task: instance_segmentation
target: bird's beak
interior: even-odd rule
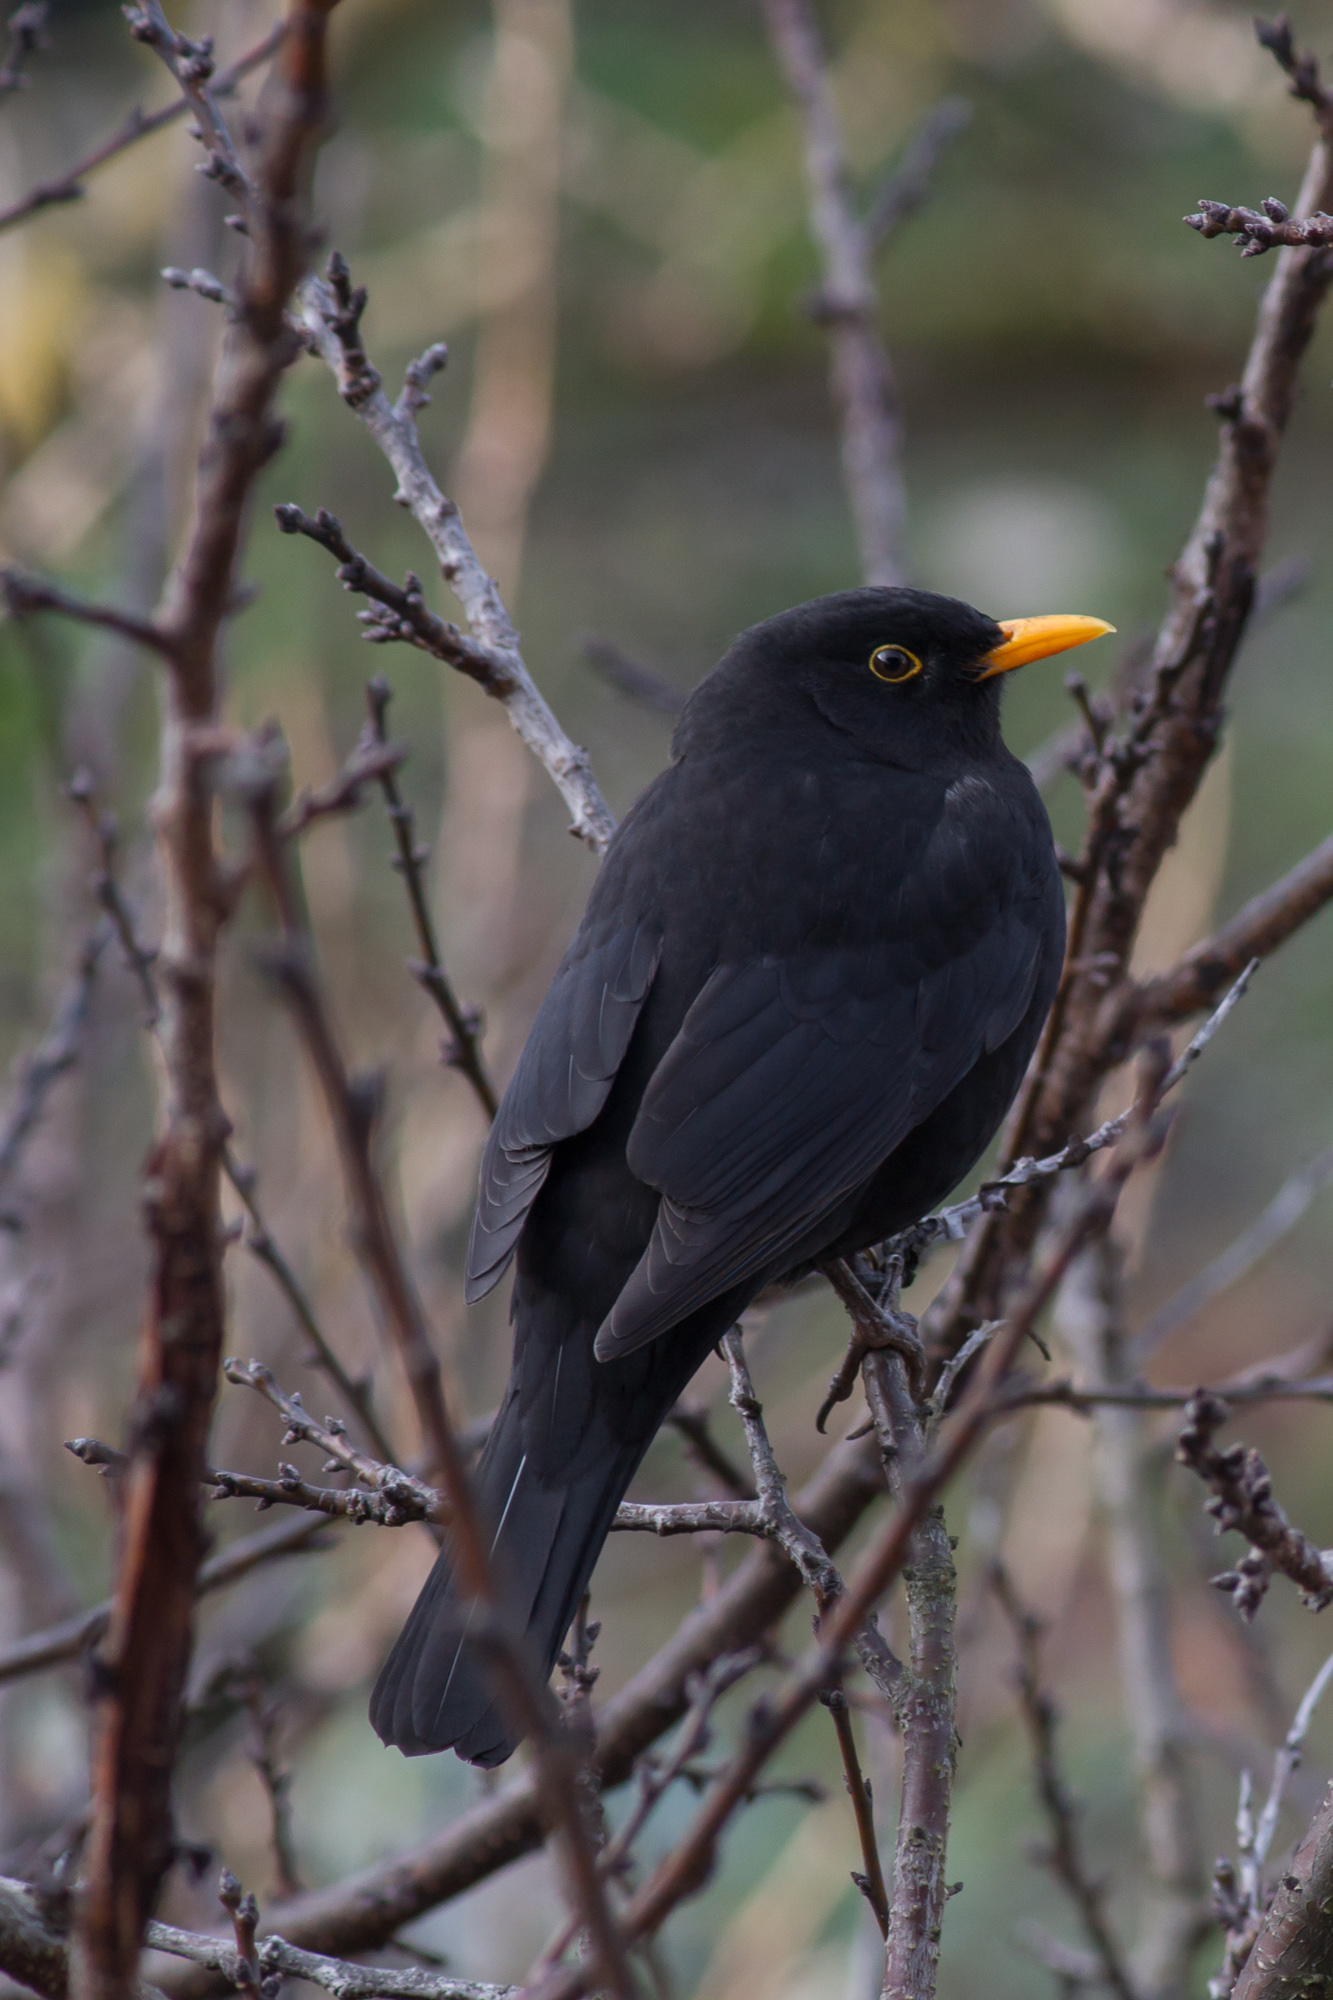
[[[1006,635],[1005,641],[983,658],[983,670],[976,678],[983,680],[1079,645],[1115,630],[1113,626],[1098,618],[1069,614],[1054,614],[1000,621],[1000,628]]]

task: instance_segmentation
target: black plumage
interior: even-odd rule
[[[860,589],[801,606],[745,632],[690,699],[673,738],[672,761],[635,804],[614,838],[577,933],[540,1009],[486,1149],[469,1260],[468,1299],[490,1290],[516,1252],[513,1373],[475,1479],[499,1574],[543,1671],[549,1673],[623,1494],[656,1430],[710,1348],[762,1286],[885,1237],[943,1200],[985,1149],[1015,1092],[1055,990],[1064,941],[1063,897],[1047,816],[1028,774],[1000,737],[998,683],[1011,630],[957,601],[911,590]],[[464,1631],[445,1548],[380,1676],[370,1710],[378,1733],[411,1755],[448,1747],[482,1766],[503,1761],[516,1741]],[[1052,635],[1047,653],[1079,640]]]

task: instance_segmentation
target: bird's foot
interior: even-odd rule
[[[822,1435],[833,1407],[851,1397],[866,1354],[877,1351],[894,1351],[902,1357],[914,1395],[919,1395],[925,1380],[927,1356],[913,1315],[878,1304],[847,1261],[838,1258],[820,1267],[847,1309],[852,1321],[852,1334],[846,1351],[833,1377],[816,1417],[816,1427]]]

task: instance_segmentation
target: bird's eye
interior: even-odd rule
[[[870,670],[877,678],[892,684],[904,682],[922,672],[922,663],[918,657],[906,649],[899,646],[890,645],[877,648],[870,656],[869,663]]]

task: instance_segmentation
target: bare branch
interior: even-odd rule
[[[384,1524],[395,1525],[411,1520],[443,1520],[447,1513],[439,1492],[392,1463],[383,1463],[353,1448],[346,1438],[345,1427],[332,1418],[320,1424],[307,1413],[299,1395],[284,1393],[270,1369],[255,1360],[247,1364],[232,1358],[224,1363],[223,1373],[230,1384],[254,1389],[279,1411],[286,1427],[282,1443],[303,1442],[313,1444],[338,1466],[355,1476],[368,1491],[368,1496],[338,1492],[332,1498],[354,1502],[372,1495],[380,1496],[389,1515]],[[346,1510],[301,1496],[299,1505],[318,1504],[325,1512],[347,1512],[350,1518],[371,1519],[380,1517],[373,1513],[357,1514],[350,1505]],[[243,1475],[212,1472],[207,1476],[210,1484],[242,1480]],[[297,1473],[293,1494],[304,1485]],[[290,1486],[285,1469],[279,1486]],[[238,1485],[235,1490],[242,1493],[248,1489]]]
[[[1246,207],[1232,207],[1225,203],[1201,198],[1198,212],[1184,216],[1184,221],[1207,239],[1226,234],[1235,235],[1241,256],[1252,257],[1283,246],[1323,249],[1333,245],[1333,216],[1320,212],[1298,219],[1292,219],[1286,205],[1273,196],[1263,200],[1263,213]]]
[[[187,97],[181,96],[153,114],[135,108],[116,131],[57,178],[30,189],[23,197],[0,211],[0,233],[47,207],[81,199],[85,192],[83,182],[89,174],[142,139],[181,119],[192,108]],[[242,78],[267,63],[279,48],[288,28],[282,19],[242,57],[212,80],[212,95],[216,99],[231,95]]]
[[[61,992],[51,1023],[41,1042],[17,1064],[15,1088],[0,1120],[0,1188],[13,1179],[28,1141],[39,1125],[53,1085],[77,1063],[88,1015],[98,964],[112,932],[104,920],[91,931],[81,947],[77,968]]]
[[[1242,1617],[1252,1619],[1265,1593],[1272,1570],[1280,1570],[1298,1586],[1309,1609],[1319,1611],[1333,1601],[1333,1555],[1325,1555],[1291,1524],[1272,1492],[1272,1479],[1259,1453],[1238,1443],[1220,1451],[1214,1443],[1214,1433],[1230,1419],[1229,1406],[1219,1397],[1200,1391],[1187,1407],[1175,1454],[1212,1489],[1205,1509],[1216,1521],[1218,1534],[1231,1530],[1244,1536],[1251,1546],[1234,1568],[1211,1579],[1215,1586],[1229,1593]]]
[[[129,14],[131,32],[151,44],[177,78],[210,142],[210,172],[245,202],[248,241],[239,276],[237,310],[225,328],[196,482],[194,512],[179,564],[151,626],[115,617],[94,620],[155,647],[168,665],[154,818],[163,860],[165,921],[161,956],[163,1104],[144,1189],[152,1256],[113,1610],[98,1693],[93,1815],[75,1943],[74,1983],[81,2000],[126,2000],[135,1987],[143,1929],[173,1851],[171,1782],[204,1545],[198,1500],[225,1322],[218,1181],[228,1125],[217,1092],[214,980],[220,932],[228,907],[215,852],[214,805],[202,748],[217,724],[217,640],[231,608],[250,490],[282,436],[271,409],[282,375],[298,350],[284,318],[288,300],[304,266],[308,243],[299,199],[305,158],[325,119],[325,32],[333,0],[291,0],[283,59],[257,142],[255,180],[241,175],[208,86],[212,47],[174,34],[155,0]]]
[[[0,594],[9,617],[17,622],[42,612],[53,612],[76,622],[109,631],[168,660],[172,657],[171,640],[153,620],[76,597],[57,586],[27,575],[11,567],[0,568]]]
[[[1174,969],[1149,982],[1127,998],[1127,1013],[1137,1025],[1151,1026],[1181,1020],[1211,1004],[1220,990],[1247,964],[1266,958],[1333,899],[1333,839],[1332,835],[1284,877],[1250,901],[1212,937],[1190,951]],[[1125,1033],[1129,1023],[1121,1022],[1118,1032]]]
[[[384,1944],[404,1925],[542,1845],[545,1829],[538,1788],[532,1772],[523,1772],[418,1846],[329,1889],[314,1891],[272,1910],[268,1921],[286,1937],[316,1950],[359,1952]],[[603,1791],[630,1780],[643,1753],[691,1709],[697,1680],[720,1656],[754,1646],[783,1617],[802,1590],[801,1578],[784,1554],[765,1543],[759,1546],[600,1713],[591,1766]],[[877,1453],[865,1442],[837,1445],[793,1505],[829,1550],[841,1544],[884,1489]],[[179,2000],[198,2000],[219,1989],[218,1982],[189,1975],[168,1979],[159,1980]]]
[[[493,2000],[517,2000],[520,1988],[462,1980],[422,1968],[396,1968],[365,1966],[301,1950],[277,1936],[267,1936],[253,1946],[253,1959],[218,1937],[187,1931],[153,1920],[146,1927],[145,1943],[152,1949],[221,1974],[227,1988],[243,1991],[257,1983],[246,1972],[258,1973],[264,1979],[296,1979],[318,1986],[340,2000]],[[44,1909],[39,1892],[26,1883],[0,1877],[0,1969],[52,2000],[67,2000],[69,1975],[67,1939]],[[154,1987],[142,1985],[136,2000],[161,2000]]]
[[[930,108],[911,135],[897,163],[892,168],[871,201],[863,225],[872,253],[881,250],[909,217],[918,211],[928,198],[938,163],[952,141],[966,129],[972,118],[972,105],[962,96],[950,96]]]
[[[864,1873],[853,1873],[853,1880],[871,1908],[882,1937],[888,1939],[889,1909],[875,1827],[871,1789],[860,1767],[847,1699],[841,1688],[824,1691],[820,1698],[833,1720],[843,1761],[845,1784],[853,1805],[864,1866]]]
[[[502,701],[518,734],[550,774],[570,810],[575,833],[598,855],[605,851],[615,823],[593,779],[586,754],[569,740],[528,674],[519,649],[518,636],[494,582],[480,565],[454,504],[443,495],[430,472],[417,435],[416,412],[427,403],[426,382],[444,364],[445,349],[433,348],[408,368],[406,387],[393,405],[378,382],[367,393],[366,359],[357,334],[348,336],[348,308],[329,285],[312,277],[301,290],[303,322],[317,349],[336,374],[343,397],[369,429],[397,477],[399,498],[412,512],[436,551],[444,579],[461,602],[476,643],[491,663],[485,689]]]
[[[326,1521],[289,1519],[234,1542],[201,1566],[196,1582],[196,1595],[201,1596],[241,1579],[258,1566],[287,1555],[325,1547]],[[112,1604],[110,1600],[46,1630],[27,1636],[0,1652],[0,1684],[77,1660],[103,1637],[110,1623]]]
[[[829,330],[832,391],[841,426],[843,470],[857,535],[864,581],[885,586],[903,582],[905,573],[905,498],[901,465],[901,425],[890,367],[878,327],[878,307],[872,267],[873,243],[869,226],[854,214],[843,138],[824,49],[809,0],[763,0],[771,45],[803,119],[811,230],[821,267],[821,290],[812,312]]]
[[[495,1118],[499,1101],[482,1062],[479,1040],[481,1023],[478,1013],[463,1006],[449,982],[442,963],[422,870],[430,852],[416,843],[412,810],[403,800],[391,770],[383,772],[379,780],[398,850],[395,866],[402,877],[422,958],[408,963],[414,977],[437,1006],[450,1032],[444,1050],[446,1062],[465,1076],[488,1118]],[[367,688],[372,736],[380,743],[386,741],[386,715],[393,692],[382,676],[373,677]]]
[[[258,1176],[256,1170],[238,1163],[229,1145],[223,1153],[224,1172],[245,1208],[248,1220],[244,1236],[245,1247],[273,1276],[311,1345],[311,1362],[326,1374],[361,1424],[373,1448],[383,1461],[392,1461],[394,1452],[375,1415],[368,1382],[356,1382],[348,1373],[321,1328],[311,1304],[285,1255],[269,1231],[257,1199]]]
[[[1050,1842],[1040,1857],[1068,1894],[1094,1954],[1101,1981],[1123,2000],[1138,2000],[1119,1945],[1109,1925],[1104,1906],[1106,1885],[1092,1874],[1083,1852],[1079,1804],[1072,1794],[1060,1766],[1057,1736],[1059,1713],[1054,1697],[1042,1685],[1040,1655],[1041,1622],[1021,1603],[1003,1566],[997,1562],[991,1568],[988,1580],[1014,1634],[1019,1656],[1015,1676],[1020,1708],[1030,1745],[1035,1788],[1049,1828]]]

